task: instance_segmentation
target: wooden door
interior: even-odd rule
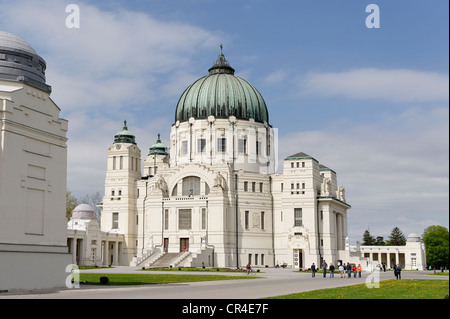
[[[168,251],[169,242],[169,238],[164,238],[164,252],[167,253]]]
[[[189,250],[189,238],[181,238],[180,241],[180,252],[188,252]]]

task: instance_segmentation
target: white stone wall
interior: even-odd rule
[[[59,118],[60,108],[50,99],[49,94],[24,84],[0,81],[0,230],[0,272],[6,279],[0,281],[1,289],[27,289],[46,288],[64,285],[65,265],[70,264],[70,257],[67,253],[67,240],[65,210],[67,159],[66,133],[68,129],[68,121]],[[26,275],[20,276],[18,262],[27,266]]]

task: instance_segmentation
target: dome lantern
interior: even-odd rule
[[[161,142],[160,134],[158,132],[158,137],[156,143],[152,145],[149,151],[149,155],[162,155],[166,156],[168,155],[166,146]]]
[[[230,65],[228,61],[225,57],[222,51],[224,46],[220,45],[220,53],[214,64],[208,71],[210,75],[221,73],[230,74],[234,75],[235,71]]]
[[[117,132],[114,138],[114,143],[127,143],[136,144],[135,141],[135,137],[133,133],[128,130],[127,126],[127,122],[125,119],[123,128],[121,131]]]

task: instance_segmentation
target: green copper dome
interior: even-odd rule
[[[265,101],[259,92],[253,86],[243,79],[234,75],[235,70],[230,65],[221,51],[218,58],[215,63],[209,70],[209,75],[201,78],[195,82],[185,90],[178,102],[175,115],[175,121],[183,122],[188,120],[192,117],[198,119],[206,118],[212,115],[217,118],[227,118],[234,115],[237,119],[242,119],[247,120],[252,118],[257,122],[269,122],[268,113]]]
[[[158,134],[158,138],[156,143],[152,145],[149,151],[149,155],[163,155],[167,156],[168,155],[166,146],[162,143],[160,138],[160,134]]]
[[[135,137],[133,133],[128,130],[126,121],[124,121],[124,125],[122,130],[116,133],[115,137],[114,138],[114,143],[127,143],[136,144],[135,141]]]

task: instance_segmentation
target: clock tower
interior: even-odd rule
[[[128,130],[126,121],[124,121],[123,129],[115,135],[113,144],[108,150],[107,170],[105,184],[105,194],[102,205],[101,230],[113,234],[125,234],[125,242],[123,247],[108,247],[108,249],[117,249],[119,258],[123,258],[126,260],[112,260],[111,264],[115,265],[124,264],[128,264],[132,257],[136,256],[136,232],[135,228],[137,224],[137,210],[136,201],[138,196],[136,182],[141,179],[141,152],[136,144],[134,134]]]

